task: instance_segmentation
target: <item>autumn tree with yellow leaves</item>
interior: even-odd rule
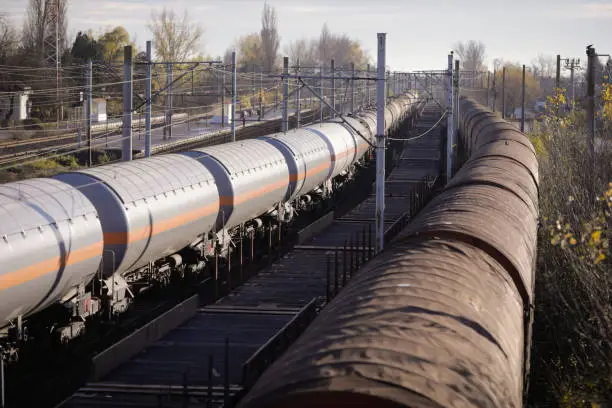
[[[522,79],[522,66],[519,64],[507,63],[503,66],[506,68],[505,87],[505,104],[506,116],[510,117],[515,108],[521,107]],[[525,77],[525,103],[526,107],[534,106],[536,100],[542,96],[541,88],[534,74],[531,70],[527,70]],[[503,72],[501,68],[496,71],[496,76],[495,80],[499,87],[496,93],[496,105],[501,111],[502,103],[502,94],[501,90],[502,78]]]

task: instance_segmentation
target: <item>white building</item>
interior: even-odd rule
[[[231,104],[226,104],[224,114],[225,120],[224,118],[224,123],[227,124],[231,124],[232,121]],[[214,115],[211,119],[210,123],[213,124],[220,124],[222,123],[222,119],[221,115]],[[238,107],[235,108],[238,110]]]
[[[106,122],[107,118],[107,103],[106,99],[102,98],[94,98],[92,102],[92,122],[97,123]]]
[[[32,92],[30,87],[24,87],[22,90],[0,96],[0,119],[4,119],[11,109],[11,104],[13,109],[12,113],[8,119],[12,120],[16,123],[29,118],[31,103],[28,99]]]

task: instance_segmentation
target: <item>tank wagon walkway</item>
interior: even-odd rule
[[[316,315],[318,308],[339,289],[361,262],[368,258],[370,244],[374,238],[375,197],[372,193],[366,200],[342,217],[333,220],[331,213],[313,225],[321,233],[303,230],[296,246],[280,260],[266,268],[216,304],[199,309],[193,317],[99,381],[89,383],[60,406],[64,408],[94,406],[131,407],[192,407],[223,406],[226,401],[245,387],[250,387],[262,372],[306,326]],[[417,206],[440,173],[441,128],[437,128],[422,137],[405,142],[400,156],[386,183],[386,232],[390,237],[410,219],[410,209]],[[439,108],[428,105],[408,137],[422,134],[436,124],[440,116]]]

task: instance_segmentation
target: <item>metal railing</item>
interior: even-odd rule
[[[282,328],[271,338],[258,349],[242,366],[243,377],[242,380],[243,393],[248,392],[262,374],[281,354],[285,352],[292,343],[299,337],[309,324],[313,321],[317,314],[316,306],[318,298],[314,298],[305,306]]]

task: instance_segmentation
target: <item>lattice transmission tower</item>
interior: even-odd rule
[[[61,71],[62,38],[63,20],[64,16],[63,9],[66,5],[66,0],[45,0],[45,12],[47,13],[46,26],[43,48],[43,56],[46,63],[56,68],[56,101],[57,107],[56,112],[58,127],[60,121],[63,116],[63,109],[60,90],[62,84]]]

